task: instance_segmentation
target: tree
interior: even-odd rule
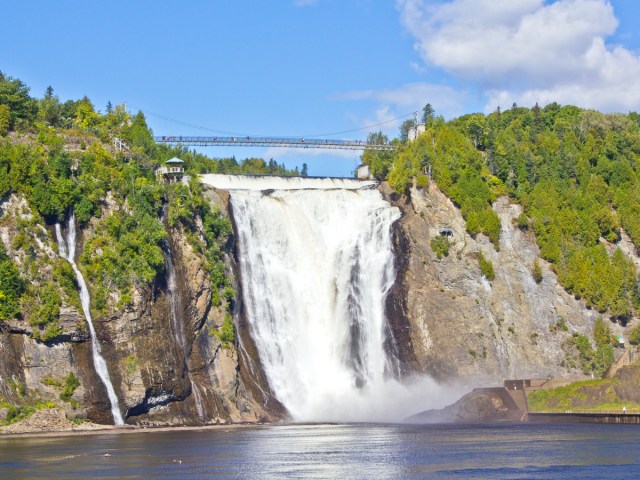
[[[382,180],[386,178],[389,172],[389,168],[393,162],[394,157],[394,153],[390,151],[384,151],[365,149],[361,157],[362,162],[370,167],[371,175],[378,179]],[[374,145],[388,143],[388,137],[380,132],[373,132],[368,135],[367,143]]]
[[[408,136],[409,130],[416,127],[416,123],[414,119],[407,119],[401,124],[400,129],[400,135],[399,137],[400,141],[405,142],[408,140]]]
[[[4,74],[0,71],[0,105],[4,105],[8,106],[10,110],[9,125],[9,130],[14,130],[20,121],[27,124],[30,123],[35,119],[37,111],[37,101],[29,96],[29,88],[21,81],[13,78]]]
[[[4,104],[0,106],[0,136],[6,136],[9,131],[10,120],[11,116],[11,112],[9,106]]]
[[[301,176],[303,177],[307,177],[308,175],[308,167],[306,163],[303,163],[302,169],[301,172]]]
[[[95,127],[100,120],[100,116],[95,110],[93,105],[89,99],[85,96],[80,100],[76,106],[75,113],[75,124],[81,128],[85,129],[89,129]]]
[[[423,108],[423,114],[421,119],[422,123],[428,124],[434,117],[435,115],[435,111],[431,104],[427,103]]]
[[[147,154],[151,154],[155,145],[152,134],[146,123],[146,119],[142,111],[139,111],[133,118],[130,138],[132,145],[142,147]],[[128,121],[128,114],[127,119]]]
[[[47,123],[52,126],[60,126],[61,120],[61,106],[58,97],[54,95],[53,87],[48,86],[42,99],[38,101],[38,120]]]
[[[11,319],[20,312],[20,299],[24,291],[24,283],[20,276],[16,266],[6,253],[3,241],[0,238],[0,320]]]

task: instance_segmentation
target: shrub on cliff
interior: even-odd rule
[[[436,255],[438,259],[449,256],[449,242],[447,238],[443,236],[439,235],[430,241],[430,245],[432,250]]]
[[[495,278],[495,273],[491,261],[487,260],[482,253],[483,252],[478,252],[477,255],[479,262],[482,275],[488,279],[486,280],[493,281]]]
[[[8,256],[4,244],[0,238],[0,320],[5,320],[15,317],[20,311],[20,300],[24,291],[24,283],[14,262]]]
[[[536,259],[533,264],[532,267],[532,274],[534,281],[538,284],[542,282],[543,278],[542,269],[538,260]]]
[[[76,388],[80,386],[80,382],[74,374],[75,373],[71,372],[65,377],[64,382],[64,388],[60,394],[60,398],[64,401],[70,401],[72,396],[76,389]]]

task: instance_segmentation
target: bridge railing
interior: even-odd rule
[[[358,150],[371,149],[376,150],[394,150],[395,146],[388,143],[369,143],[363,140],[331,139],[309,139],[298,137],[263,137],[241,136],[158,136],[154,138],[157,143],[191,146],[253,146],[276,147],[303,148],[345,149]]]

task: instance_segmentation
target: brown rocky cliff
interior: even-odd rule
[[[195,424],[213,422],[245,422],[277,420],[286,413],[277,402],[267,402],[263,397],[268,389],[254,365],[246,366],[246,354],[238,352],[239,341],[225,347],[210,330],[222,326],[225,310],[212,304],[211,285],[204,267],[204,258],[193,249],[181,229],[171,229],[169,238],[175,271],[179,311],[174,322],[166,278],[161,274],[153,288],[134,288],[132,304],[104,315],[94,315],[94,325],[126,423],[155,424]],[[0,324],[0,398],[16,404],[29,404],[39,399],[51,401],[64,407],[69,415],[83,417],[101,423],[113,423],[106,391],[93,366],[91,347],[84,317],[75,307],[63,304],[61,311],[62,334],[46,343],[33,339],[33,329],[25,318]],[[22,253],[11,248],[21,218],[32,221],[26,201],[12,195],[0,204],[0,238],[20,265]],[[37,233],[34,254],[45,266],[57,259],[54,233],[43,225],[30,225]],[[62,402],[60,398],[62,378],[72,372],[81,382],[70,402]],[[78,249],[79,253],[95,226],[93,221],[86,229],[78,232]],[[106,199],[103,214],[108,215],[118,206]],[[228,276],[234,277],[233,260],[229,259]],[[50,276],[48,265],[44,273]]]
[[[400,346],[400,355],[408,368],[428,374],[441,381],[463,380],[471,384],[499,382],[506,378],[560,376],[579,374],[565,365],[565,355],[560,345],[574,332],[590,334],[597,314],[575,299],[561,287],[548,264],[539,258],[539,251],[532,232],[518,230],[514,221],[521,212],[521,207],[502,197],[493,205],[502,223],[499,252],[482,233],[473,239],[467,232],[464,220],[458,208],[433,184],[426,190],[412,188],[409,197],[399,197],[384,183],[380,188],[385,196],[404,212],[396,227],[395,240],[397,275],[396,284],[389,297],[387,306],[396,343]],[[438,259],[429,243],[444,230],[451,231],[449,256]],[[481,252],[494,265],[495,279],[490,281],[482,277],[476,252]],[[531,272],[536,258],[542,267],[543,280],[536,284]],[[555,327],[561,319],[569,326],[567,332]]]
[[[133,309],[111,317],[104,325],[109,337],[111,365],[116,365],[117,390],[129,416],[128,423],[155,424],[191,424],[215,422],[245,422],[270,421],[282,418],[284,412],[279,404],[269,405],[258,393],[262,390],[253,387],[261,382],[253,377],[244,363],[239,339],[232,345],[223,345],[212,331],[221,327],[226,313],[223,307],[212,304],[212,288],[202,255],[197,253],[187,239],[186,233],[180,228],[173,228],[169,230],[168,247],[164,255],[172,255],[177,297],[171,300],[167,283],[167,273],[160,279],[155,291],[142,294]],[[234,281],[235,272],[230,258],[226,274]],[[175,301],[176,317],[172,316]]]

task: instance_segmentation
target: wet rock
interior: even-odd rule
[[[504,388],[496,388],[494,389],[477,389],[465,395],[455,403],[444,408],[425,411],[405,419],[406,423],[478,423],[508,421],[520,421],[525,412],[519,410],[510,398]]]

